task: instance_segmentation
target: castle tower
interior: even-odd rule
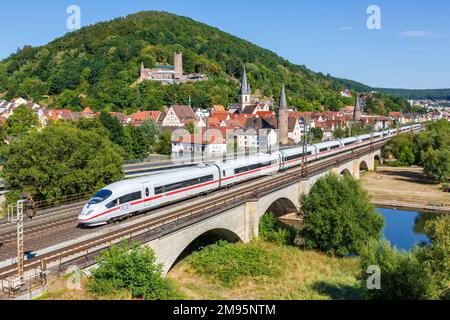
[[[252,103],[252,95],[250,86],[248,82],[246,70],[245,66],[244,68],[243,75],[239,96],[239,103],[242,111],[246,106],[253,104]]]
[[[288,136],[289,131],[288,127],[289,115],[288,105],[285,90],[285,86],[283,83],[282,90],[280,100],[280,104],[278,114],[278,125],[279,143],[282,145],[286,145],[289,143]]]
[[[360,99],[360,95],[358,93],[356,96],[356,103],[354,111],[354,116],[353,120],[356,122],[360,122],[362,117],[361,103]]]
[[[145,80],[145,67],[143,61],[141,64],[140,75],[140,77],[138,81],[139,83]]]
[[[175,79],[179,80],[182,79],[183,75],[183,57],[182,53],[180,53],[174,52],[174,61],[175,75]]]

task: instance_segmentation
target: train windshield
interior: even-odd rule
[[[89,202],[90,205],[95,204],[97,204],[103,202],[109,198],[112,194],[112,192],[108,190],[101,190],[93,196],[91,200]]]

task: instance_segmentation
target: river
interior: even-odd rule
[[[383,231],[385,238],[391,242],[391,244],[399,249],[408,250],[412,249],[417,244],[424,243],[429,243],[429,238],[426,234],[424,228],[427,221],[436,218],[437,213],[424,213],[413,211],[377,208],[377,210],[385,217],[385,227]]]

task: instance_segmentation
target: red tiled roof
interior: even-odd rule
[[[226,111],[222,112],[223,111],[212,111],[211,113],[211,117],[214,118],[219,119],[217,120],[222,121],[227,120],[230,115],[230,113]]]
[[[276,114],[272,111],[260,111],[256,113],[256,117],[257,116],[261,118],[270,117],[275,115]]]
[[[94,114],[93,110],[91,108],[87,107],[81,112],[84,114]]]
[[[145,111],[141,112],[138,112],[131,115],[132,123],[135,124],[141,123],[147,120],[152,120],[156,122],[158,121],[160,116],[161,116],[161,112],[159,111]]]

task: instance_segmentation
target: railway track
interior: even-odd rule
[[[82,241],[68,245],[63,248],[57,249],[25,261],[25,270],[32,270],[37,268],[41,265],[41,261],[45,261],[46,265],[51,269],[60,269],[67,265],[75,262],[86,266],[95,261],[95,257],[112,244],[117,243],[124,239],[129,241],[148,242],[154,238],[203,220],[253,199],[257,199],[266,194],[303,180],[312,175],[317,175],[343,163],[360,157],[371,151],[378,150],[384,143],[384,141],[370,146],[366,146],[337,156],[314,163],[308,164],[308,169],[305,175],[297,168],[292,169],[274,176],[262,178],[256,182],[243,184],[240,188],[229,190],[227,194],[222,194],[218,197],[214,197],[214,193],[210,197],[199,200],[197,204],[178,209],[176,204],[163,209],[164,214],[158,216],[148,215],[144,221],[138,220],[117,230],[107,230],[103,233]],[[0,268],[0,280],[13,275],[16,271],[16,265]]]

